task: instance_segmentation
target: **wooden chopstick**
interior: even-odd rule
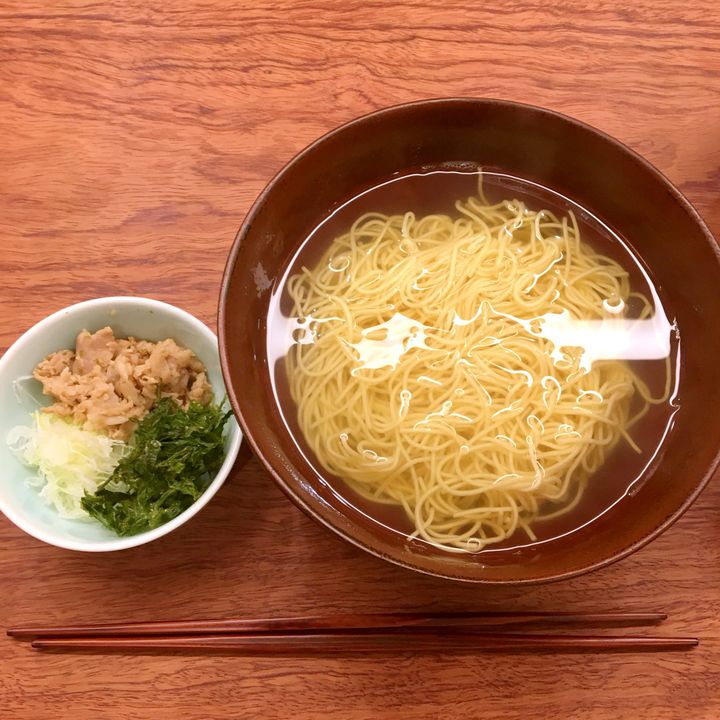
[[[580,612],[467,612],[463,613],[412,613],[348,614],[329,616],[285,618],[165,621],[87,625],[29,626],[10,628],[6,634],[20,639],[66,636],[79,637],[201,635],[251,633],[301,633],[310,631],[329,632],[360,630],[385,630],[409,628],[445,628],[456,627],[466,629],[511,626],[581,625],[632,626],[656,624],[667,618],[666,614],[643,612]]]
[[[361,654],[381,652],[473,652],[570,651],[623,651],[686,650],[698,645],[698,639],[682,637],[504,634],[447,634],[422,630],[409,634],[378,632],[366,633],[338,632],[334,633],[264,634],[151,637],[64,637],[37,639],[32,642],[32,648],[47,651],[123,652],[163,651],[221,652],[251,655],[296,654]]]
[[[190,652],[227,652],[252,655],[268,654],[357,653],[394,652],[474,652],[669,650],[689,649],[699,644],[697,639],[688,637],[548,634],[505,632],[487,632],[488,628],[516,627],[571,626],[600,624],[608,626],[657,624],[667,617],[661,613],[621,612],[584,613],[520,612],[477,612],[473,613],[409,613],[351,614],[312,617],[171,621],[57,626],[53,627],[29,626],[8,629],[8,634],[19,639],[33,639],[32,647],[39,650],[99,652],[181,651]]]

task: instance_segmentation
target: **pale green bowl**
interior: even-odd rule
[[[141,339],[157,341],[170,337],[192,350],[206,366],[216,400],[221,400],[226,394],[220,368],[216,335],[192,315],[169,304],[150,299],[133,297],[111,297],[85,301],[56,312],[38,323],[18,339],[0,359],[0,511],[21,529],[38,539],[56,546],[74,550],[97,552],[117,550],[144,544],[171,532],[195,515],[214,495],[227,477],[238,454],[242,436],[234,416],[225,427],[225,462],[205,492],[190,508],[169,522],[153,530],[129,537],[119,537],[96,521],[61,519],[52,506],[46,504],[26,481],[33,473],[19,461],[8,447],[5,436],[13,426],[29,424],[31,412],[40,404],[49,404],[49,399],[42,395],[40,383],[31,378],[17,383],[18,378],[28,378],[36,365],[50,353],[63,348],[73,348],[77,334],[84,329],[93,332],[109,324],[118,337],[134,336]]]

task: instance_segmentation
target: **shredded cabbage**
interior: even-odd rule
[[[94,495],[99,484],[108,479],[121,458],[128,452],[128,446],[124,442],[112,439],[102,433],[86,430],[69,420],[51,413],[37,411],[32,414],[33,426],[16,426],[9,431],[6,442],[23,464],[38,469],[35,475],[27,480],[31,486],[41,488],[39,494],[47,503],[53,505],[61,517],[71,519],[87,519],[90,515],[81,507],[81,501],[86,492]]]

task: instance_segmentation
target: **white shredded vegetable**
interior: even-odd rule
[[[9,447],[24,464],[37,469],[36,475],[28,479],[29,484],[40,489],[39,495],[48,503],[53,505],[61,517],[72,519],[89,518],[81,504],[81,500],[86,492],[93,494],[97,489],[98,485],[109,477],[119,461],[127,451],[128,447],[124,442],[112,439],[102,433],[86,430],[71,421],[51,413],[37,411],[32,414],[33,426],[17,426],[8,431],[7,440]]]

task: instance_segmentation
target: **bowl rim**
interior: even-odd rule
[[[112,538],[102,541],[77,541],[34,527],[21,515],[12,510],[0,494],[0,510],[5,517],[30,536],[48,544],[65,549],[86,552],[109,552],[127,549],[148,543],[166,535],[182,525],[199,512],[217,492],[229,474],[238,455],[243,436],[242,430],[232,417],[229,435],[229,447],[221,468],[201,496],[181,514],[161,526],[133,536]],[[218,347],[218,338],[209,327],[189,312],[163,301],[137,296],[108,296],[81,301],[60,309],[42,319],[28,329],[13,342],[0,359],[0,379],[6,367],[17,354],[46,330],[60,321],[70,319],[79,311],[90,308],[121,305],[129,307],[159,311],[196,330]]]
[[[257,197],[244,218],[234,238],[225,266],[219,294],[217,322],[222,373],[230,401],[243,432],[254,453],[279,487],[292,502],[309,516],[348,542],[385,561],[428,575],[456,581],[484,585],[535,585],[570,579],[611,565],[635,552],[663,533],[679,519],[702,492],[720,465],[720,444],[708,467],[693,491],[678,508],[651,531],[616,553],[581,568],[548,574],[540,577],[494,579],[445,573],[419,566],[411,561],[389,555],[362,542],[314,508],[286,482],[271,460],[271,453],[262,450],[255,438],[252,419],[247,420],[230,379],[228,349],[225,340],[226,309],[231,276],[245,235],[264,205],[268,196],[286,173],[327,140],[355,126],[414,108],[437,105],[502,106],[545,116],[595,135],[622,152],[656,179],[689,216],[702,233],[720,266],[720,246],[697,210],[679,189],[653,164],[626,144],[603,131],[583,121],[549,108],[509,100],[486,97],[450,96],[423,99],[393,105],[365,113],[330,129],[299,151],[276,172]]]

